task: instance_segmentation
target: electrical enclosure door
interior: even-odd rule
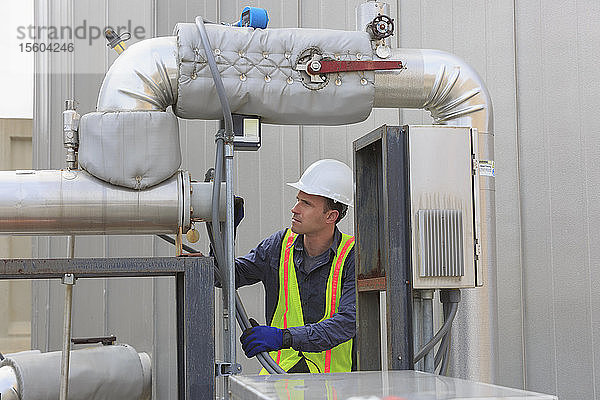
[[[405,126],[408,143],[408,150],[412,260],[413,288],[419,289],[430,288],[460,288],[475,287],[477,283],[477,259],[480,247],[478,243],[479,223],[478,187],[477,138],[476,130],[463,127],[437,126]]]

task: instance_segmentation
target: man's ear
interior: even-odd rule
[[[329,223],[335,223],[337,220],[339,216],[339,211],[337,210],[329,210],[326,218],[326,222]]]

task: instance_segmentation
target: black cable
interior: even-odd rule
[[[1,352],[0,353],[0,361],[3,361],[5,358]]]
[[[270,374],[286,374],[286,371],[281,368],[273,359],[268,352],[263,352],[256,355],[257,359]],[[246,310],[236,290],[236,319],[242,331],[252,327]],[[206,225],[207,233],[211,244],[214,244],[214,240],[211,223],[207,221]],[[217,275],[217,279],[222,283],[222,274],[219,268],[218,261],[215,265],[215,271]]]
[[[176,243],[175,239],[167,235],[163,234],[158,234],[157,236],[163,240],[174,245],[176,244]],[[200,252],[196,250],[185,244],[182,244],[182,248],[189,253],[200,253]]]

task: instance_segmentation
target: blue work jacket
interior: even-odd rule
[[[330,318],[320,322],[324,315],[327,282],[331,265],[342,237],[336,226],[333,241],[325,256],[319,258],[310,271],[305,271],[304,264],[303,235],[298,235],[294,243],[294,262],[305,324],[304,326],[288,328],[292,336],[293,348],[300,351],[315,352],[327,350],[354,337],[356,332],[356,303],[354,246],[346,258],[342,273],[342,289],[338,312]],[[236,259],[236,288],[261,282],[264,286],[266,295],[265,310],[267,324],[271,323],[278,302],[279,284],[279,268],[282,242],[286,229],[277,232],[265,239],[246,255]]]

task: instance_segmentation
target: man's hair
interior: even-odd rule
[[[325,197],[325,207],[324,212],[326,212],[330,210],[337,210],[339,214],[338,217],[335,222],[336,224],[346,215],[348,208],[348,206],[340,202],[338,202],[332,199]]]

